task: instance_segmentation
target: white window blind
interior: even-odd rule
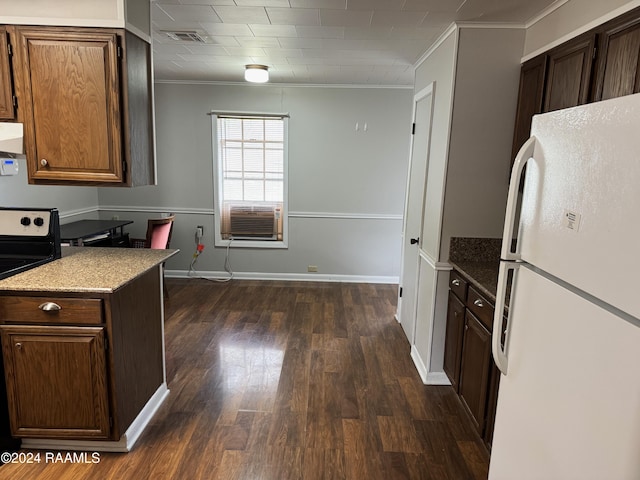
[[[217,168],[219,177],[220,233],[223,240],[228,239],[283,240],[283,215],[285,195],[285,144],[286,138],[284,117],[267,117],[246,115],[238,116],[218,115],[216,119],[217,143]]]

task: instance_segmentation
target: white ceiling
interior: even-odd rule
[[[453,22],[508,23],[523,25],[557,0],[158,0],[152,4],[152,21],[154,48],[154,68],[156,79],[237,82],[243,81],[244,65],[256,63],[269,66],[270,83],[314,84],[413,85],[413,65]],[[205,44],[172,40],[164,31],[195,31],[204,39]]]

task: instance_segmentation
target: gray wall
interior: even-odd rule
[[[62,223],[83,218],[97,218],[98,196],[97,187],[72,187],[27,185],[26,160],[18,159],[20,169],[18,176],[0,176],[0,206],[7,207],[57,207],[63,216]]]
[[[460,33],[450,144],[442,225],[440,252],[440,261],[448,261],[450,237],[502,237],[504,217],[510,172],[512,142],[520,72],[520,60],[524,39],[524,29],[461,28]]]
[[[256,278],[296,278],[307,275],[307,265],[318,265],[317,279],[353,277],[391,282],[399,275],[401,227],[410,135],[412,90],[405,89],[294,87],[157,83],[156,88],[156,116],[158,185],[133,189],[100,188],[98,192],[102,218],[117,216],[136,220],[131,232],[142,237],[146,219],[167,211],[177,213],[172,247],[181,248],[181,253],[167,263],[169,273],[182,274],[188,269],[194,249],[194,233],[196,225],[204,225],[206,250],[197,261],[198,272],[212,275],[223,270],[225,249],[213,247],[213,184],[210,110],[221,110],[290,113],[289,130],[289,248],[285,250],[232,248],[231,263],[234,271]]]

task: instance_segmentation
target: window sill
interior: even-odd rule
[[[264,249],[287,249],[289,245],[284,241],[274,241],[270,240],[266,241],[254,240],[228,240],[216,239],[215,243],[215,247],[245,248]]]

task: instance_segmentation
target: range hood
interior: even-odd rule
[[[0,154],[4,153],[17,154],[24,154],[23,129],[23,123],[0,122]]]

